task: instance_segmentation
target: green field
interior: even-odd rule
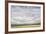
[[[28,28],[35,27],[39,27],[41,25],[25,25],[23,26],[14,26],[17,28]]]
[[[40,27],[40,23],[36,23],[34,24],[26,24],[16,25],[18,24],[14,25],[12,23],[11,27],[12,25],[12,28],[27,28],[36,27]]]

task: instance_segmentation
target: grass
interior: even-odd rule
[[[14,25],[16,24],[12,25],[14,24],[11,25],[13,29],[14,28],[27,28],[36,27],[40,27],[40,23],[36,23],[34,24],[23,24],[19,25],[21,24],[17,25],[18,24]]]
[[[23,25],[25,26],[21,25],[23,26],[14,26],[17,28],[28,28],[35,27],[39,27],[41,25]]]

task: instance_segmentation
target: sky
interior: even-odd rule
[[[16,6],[12,5],[11,8],[11,23],[14,24],[29,24],[27,23],[31,24],[36,22],[37,21],[41,22],[40,21],[40,7],[38,6]]]

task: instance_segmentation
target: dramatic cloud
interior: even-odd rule
[[[40,22],[40,7],[34,6],[11,6],[11,15],[12,13],[11,17],[12,19],[11,20],[12,24],[30,24],[34,23],[38,21]]]

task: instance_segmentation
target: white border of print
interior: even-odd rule
[[[30,30],[42,30],[43,28],[43,5],[35,4],[26,4],[14,3],[8,3],[8,31],[10,32],[15,31],[19,31]],[[11,5],[15,5],[26,6],[40,6],[41,8],[41,26],[40,27],[28,28],[11,28],[11,23],[10,18],[11,20]]]

